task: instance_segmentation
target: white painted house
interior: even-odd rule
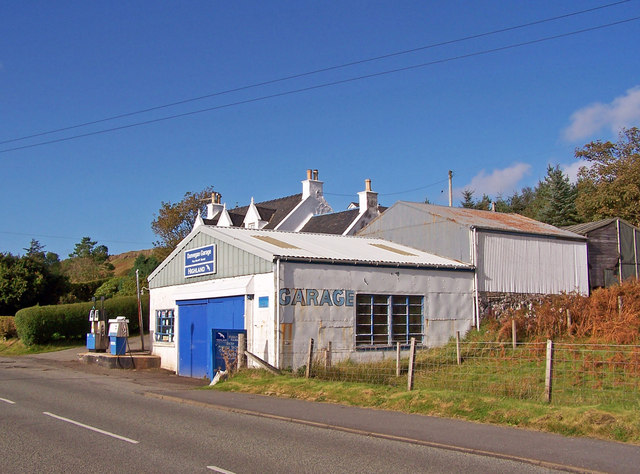
[[[279,368],[297,368],[304,365],[309,339],[313,338],[318,349],[331,343],[333,360],[375,360],[394,355],[390,350],[399,342],[405,350],[412,336],[424,346],[443,344],[458,331],[464,333],[472,327],[474,275],[472,266],[384,240],[370,238],[198,225],[149,277],[153,354],[161,356],[162,366],[186,376],[211,378],[216,367],[215,352],[216,336],[225,330],[246,331],[248,351]]]

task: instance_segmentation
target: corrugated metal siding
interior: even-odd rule
[[[462,262],[472,264],[469,228],[467,226],[436,215],[430,215],[419,209],[397,203],[359,232],[356,235],[384,239]]]
[[[586,250],[586,242],[578,242],[540,237],[512,235],[483,232],[478,232],[478,279],[479,291],[498,292],[557,294],[563,292],[578,291],[583,294],[588,294],[588,280]]]
[[[194,238],[161,269],[150,282],[150,288],[155,288],[192,283],[202,281],[271,272],[273,270],[272,262],[264,259],[214,238],[204,233],[197,233]],[[216,247],[217,270],[216,274],[184,278],[184,252],[196,248],[215,243]]]

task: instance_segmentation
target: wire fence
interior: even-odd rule
[[[438,348],[421,348],[412,353],[406,346],[385,351],[375,350],[359,350],[347,358],[342,354],[332,354],[329,348],[322,348],[305,357],[312,362],[309,371],[299,371],[299,376],[307,375],[321,380],[359,382],[421,389],[471,392],[510,398],[549,401],[560,404],[611,403],[640,406],[640,346],[592,344],[536,343],[466,342],[454,342]]]

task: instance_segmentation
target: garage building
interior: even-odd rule
[[[391,350],[399,341],[405,349],[413,336],[423,346],[441,345],[458,331],[463,334],[472,327],[474,307],[474,275],[472,266],[381,239],[198,225],[149,277],[152,342],[152,353],[161,357],[163,367],[185,376],[212,378],[215,371],[214,350],[215,330],[246,330],[247,350],[275,367],[295,369],[305,364],[309,339],[314,338],[317,349],[331,346],[333,360],[377,360],[395,355]]]

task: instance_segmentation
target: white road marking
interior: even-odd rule
[[[140,442],[135,440],[122,436],[88,425],[66,418],[53,414],[49,412],[43,412],[43,414],[78,426],[121,440],[134,444],[138,444]]]
[[[231,471],[226,470],[216,466],[207,466],[207,468],[213,471],[223,474],[236,474]]]
[[[8,404],[15,404],[15,402],[11,400],[2,398],[0,398],[0,401],[4,402]]]

